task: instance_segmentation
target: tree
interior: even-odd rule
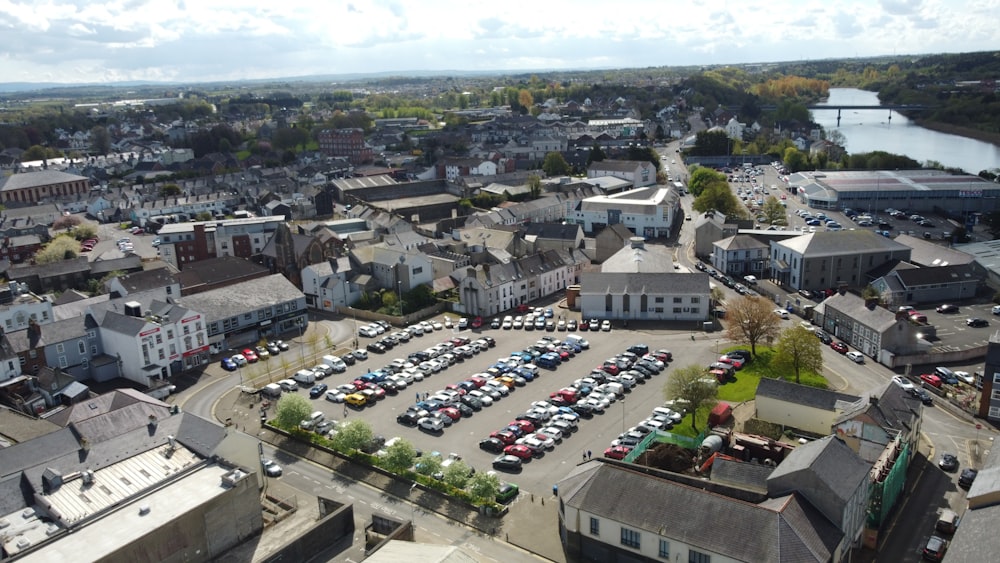
[[[717,395],[717,385],[715,380],[707,375],[704,368],[698,365],[689,365],[673,371],[671,376],[664,387],[664,396],[668,401],[678,399],[686,402],[691,413],[691,420],[692,428],[697,432],[696,416],[700,407],[714,405]]]
[[[691,193],[696,196],[700,195],[704,189],[711,185],[720,184],[728,188],[727,179],[725,175],[710,168],[698,166],[693,170],[688,181],[688,188]]]
[[[519,105],[526,111],[533,105],[533,97],[530,91],[526,89],[522,89],[518,91],[518,95],[517,100]]]
[[[470,480],[470,468],[463,460],[453,460],[449,466],[444,470],[444,482],[458,489],[464,489]]]
[[[207,211],[202,211],[198,213],[194,216],[195,221],[208,221],[212,219],[212,214]]]
[[[306,398],[300,395],[292,393],[288,393],[282,395],[277,404],[274,422],[276,426],[289,430],[297,427],[301,421],[307,419],[312,411],[312,406]]]
[[[773,225],[787,225],[787,216],[786,209],[775,196],[768,196],[764,202],[761,213],[766,218],[766,222]]]
[[[480,501],[494,501],[500,486],[499,478],[491,472],[477,472],[471,479],[469,485],[469,491],[472,497]]]
[[[53,230],[64,229],[68,231],[79,225],[82,221],[79,217],[72,215],[65,215],[60,217],[53,222],[52,226]]]
[[[745,208],[742,206],[733,193],[727,186],[718,184],[711,184],[706,188],[697,196],[692,204],[694,210],[702,213],[710,211],[717,211],[727,216],[736,217],[742,217],[746,215]]]
[[[588,158],[588,166],[594,162],[600,162],[606,160],[606,155],[599,145],[595,142],[589,153]]]
[[[106,155],[110,150],[111,141],[109,133],[105,127],[101,126],[95,126],[90,131],[91,151],[98,155]]]
[[[820,340],[816,338],[814,333],[801,326],[795,326],[782,332],[776,346],[776,352],[771,365],[784,372],[792,371],[795,375],[795,382],[800,384],[800,375],[802,370],[809,370],[817,373],[821,372],[823,364]]]
[[[386,454],[383,459],[383,463],[386,469],[398,473],[402,472],[410,468],[413,464],[416,455],[416,451],[412,444],[403,439],[399,439],[386,449]]]
[[[172,197],[181,195],[182,191],[180,187],[176,184],[170,183],[171,184],[166,184],[161,187],[160,192],[160,197]]]
[[[439,456],[432,455],[422,457],[420,461],[415,466],[416,471],[420,474],[428,476],[440,472],[442,460]]]
[[[541,179],[536,174],[532,174],[528,176],[527,184],[529,189],[530,195],[532,199],[536,199],[540,196],[542,188]]]
[[[63,260],[75,258],[78,254],[80,247],[78,242],[72,236],[58,236],[51,241],[42,249],[36,253],[34,259],[36,264],[49,264],[62,261]]]
[[[336,449],[344,451],[351,450],[359,450],[371,443],[374,436],[373,431],[369,423],[361,419],[353,419],[347,422],[342,422],[338,427],[338,432],[333,439],[333,445]]]
[[[546,154],[543,163],[542,168],[546,175],[551,177],[567,175],[570,171],[570,167],[560,152],[553,151]]]
[[[97,237],[97,228],[95,225],[88,223],[84,223],[77,226],[73,231],[74,237],[78,240],[85,240]]]
[[[769,342],[775,340],[779,334],[781,318],[773,312],[773,303],[764,298],[755,296],[743,296],[729,303],[727,309],[727,318],[729,322],[726,332],[726,337],[730,340],[748,344],[751,348],[751,353],[756,356],[756,344],[764,342]]]

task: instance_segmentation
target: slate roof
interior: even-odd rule
[[[635,296],[645,293],[649,294],[696,295],[708,295],[710,291],[708,274],[700,272],[694,273],[671,272],[659,273],[620,273],[582,272],[581,277],[581,294],[598,294],[603,295],[607,293],[620,294],[628,293]]]
[[[303,297],[303,293],[279,273],[268,276],[229,285],[225,287],[185,296],[177,300],[182,305],[194,311],[198,311],[206,316],[206,323],[248,312],[252,312],[277,303],[292,301]]]
[[[715,242],[713,245],[727,251],[765,249],[769,248],[769,245],[758,240],[748,235],[743,234],[739,234]]]
[[[861,485],[868,480],[872,465],[860,457],[837,436],[827,437],[798,446],[776,467],[767,480],[769,496],[775,497],[792,493],[796,491],[803,495],[832,522],[839,526],[849,502]]]
[[[645,161],[613,160],[605,160],[591,163],[587,170],[602,171],[627,172],[633,172],[641,166],[648,165],[652,165],[652,163]]]
[[[810,233],[777,242],[778,245],[799,253],[808,258],[827,256],[840,256],[861,251],[865,253],[894,252],[909,250],[907,246],[868,230],[844,230],[840,231],[822,231],[814,233]]]
[[[903,269],[896,269],[895,274],[906,288],[927,285],[940,285],[974,281],[978,279],[972,264],[957,264],[944,266]]]
[[[558,223],[530,223],[524,226],[524,236],[534,236],[541,239],[552,239],[570,241],[574,242],[582,229],[580,225],[573,224],[573,225]]]
[[[836,423],[848,420],[860,419],[892,432],[899,431],[906,433],[912,431],[915,425],[915,420],[919,415],[921,406],[919,400],[905,391],[897,385],[890,382],[874,394],[876,400],[858,404],[855,408],[845,412],[836,419]]]
[[[202,285],[215,285],[230,280],[234,280],[262,274],[269,272],[268,268],[243,258],[232,256],[223,256],[185,264],[184,269],[175,275],[175,279],[180,283],[182,290]]]
[[[61,260],[53,263],[33,265],[20,265],[12,266],[8,271],[8,276],[13,280],[24,279],[33,276],[37,276],[41,279],[48,279],[58,277],[58,276],[90,271],[90,264],[87,256],[78,256],[77,258],[69,260]]]
[[[56,170],[42,170],[42,171],[14,174],[5,178],[0,178],[0,191],[4,191],[37,187],[66,182],[84,181],[89,183],[89,180],[85,177]]]
[[[773,471],[774,467],[758,463],[752,463],[735,460],[721,459],[715,459],[712,464],[710,477],[712,481],[726,485],[749,489],[760,492],[766,492],[767,488],[766,481],[768,477]]]
[[[602,462],[590,462],[579,466],[559,484],[560,497],[567,506],[591,513],[639,530],[649,531],[656,535],[674,539],[736,561],[801,562],[828,562],[843,535],[801,496],[794,494],[756,504]],[[623,499],[635,499],[641,502],[623,502]]]
[[[645,242],[641,248],[634,248],[629,245],[624,246],[605,260],[600,267],[602,273],[673,273],[673,249],[664,245]]]
[[[134,271],[142,269],[142,257],[131,253],[123,257],[107,259],[98,259],[90,263],[90,272],[97,277],[101,277],[105,274],[116,271]]]
[[[834,411],[840,402],[843,409],[843,403],[853,404],[859,401],[860,397],[834,391],[788,382],[782,380],[765,377],[760,380],[755,394],[759,397],[766,397],[828,411]]]
[[[834,309],[864,325],[880,332],[889,328],[897,322],[895,314],[882,307],[869,308],[861,297],[847,292],[842,294],[836,293],[824,300],[821,304],[824,314],[830,309]]]
[[[895,241],[912,248],[910,261],[921,266],[935,266],[965,264],[973,263],[976,259],[972,255],[954,248],[949,248],[928,240],[909,235],[900,235],[895,237]]]
[[[177,283],[175,276],[168,268],[155,268],[118,277],[119,283],[123,286],[128,293],[132,293],[161,288]],[[188,265],[187,267],[193,267],[201,262]]]

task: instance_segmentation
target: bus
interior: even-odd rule
[[[673,187],[677,190],[680,195],[685,195],[685,189],[683,183],[678,181],[674,181],[673,183]]]

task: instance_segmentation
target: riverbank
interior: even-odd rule
[[[929,120],[913,119],[914,123],[921,127],[943,133],[969,138],[999,146],[1000,146],[1000,133],[993,133],[971,128],[963,127],[956,125]],[[966,171],[975,174],[979,171]]]

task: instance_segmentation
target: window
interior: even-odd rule
[[[665,558],[669,559],[670,555],[670,545],[669,541],[664,539],[659,539],[659,548],[658,557]]]
[[[595,517],[590,517],[590,531],[591,535],[599,536],[599,519]]]
[[[79,341],[78,342],[78,346],[79,354],[83,355],[86,354],[86,344],[81,340]]]
[[[414,276],[422,273],[422,267],[415,267],[412,272]]]
[[[710,563],[711,561],[710,555],[704,554],[691,549],[688,549],[688,563]]]
[[[694,304],[700,303],[700,298],[698,297],[691,297],[691,303]]]
[[[67,361],[65,356],[59,356],[58,359],[59,367],[62,368],[66,368],[68,365]]]
[[[664,298],[662,297],[656,297],[654,300],[655,303],[662,303],[664,302]]]
[[[56,350],[58,354],[63,354],[65,351],[65,347],[63,343],[58,343],[56,346]]]
[[[621,544],[628,547],[639,549],[641,541],[641,536],[640,532],[623,527],[621,529]]]
[[[1000,400],[1000,389],[993,389],[991,392],[991,400]]]
[[[682,302],[682,298],[678,297],[673,297],[673,303],[678,304]]]
[[[988,417],[991,418],[1000,418],[1000,407],[991,407],[989,408]]]

